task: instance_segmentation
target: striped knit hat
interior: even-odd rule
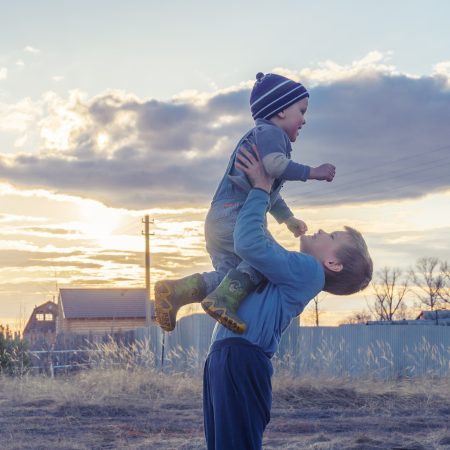
[[[259,72],[256,76],[256,81],[252,90],[250,98],[250,104],[252,115],[255,120],[259,118],[268,119],[305,97],[309,97],[309,94],[304,86],[299,83],[279,75],[270,73],[266,74]]]

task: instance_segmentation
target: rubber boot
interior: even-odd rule
[[[206,285],[201,275],[197,273],[177,280],[166,280],[158,281],[155,285],[155,309],[156,319],[161,328],[165,331],[171,331],[175,328],[176,322],[176,318],[179,308],[187,304],[199,302],[205,298],[206,294]]]
[[[228,329],[238,334],[242,334],[246,331],[247,325],[237,316],[237,311],[243,300],[254,290],[255,286],[250,279],[248,274],[231,269],[216,289],[205,298],[201,303],[204,311]]]

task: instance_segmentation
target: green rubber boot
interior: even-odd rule
[[[171,331],[175,328],[176,322],[176,316],[179,308],[187,304],[203,301],[206,295],[206,286],[201,274],[195,274],[176,280],[166,280],[158,281],[155,285],[155,309],[156,319],[161,328],[165,331]]]
[[[238,334],[242,334],[246,331],[247,325],[237,316],[237,310],[242,302],[255,287],[247,274],[231,269],[216,289],[201,302],[204,311],[225,327]]]

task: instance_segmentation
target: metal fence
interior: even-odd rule
[[[350,325],[338,327],[300,327],[295,341],[286,342],[284,347],[279,350],[284,353],[281,363],[292,373],[299,375],[342,377],[371,377],[381,379],[395,379],[404,377],[435,376],[450,376],[450,327],[428,326],[430,325],[416,326]]]
[[[400,325],[353,325],[337,327],[299,327],[295,320],[283,335],[278,351],[273,359],[276,371],[283,371],[291,375],[303,376],[346,377],[369,377],[381,379],[394,379],[404,377],[429,376],[450,376],[450,327],[427,325],[416,326]],[[114,336],[97,337],[95,342],[112,342],[127,345],[130,350],[120,357],[113,355],[113,350],[108,349],[113,364],[130,364],[131,360],[143,365],[151,365],[156,368],[168,371],[201,372],[210,344],[211,335],[215,322],[206,315],[198,314],[181,319],[172,333],[164,333],[156,325],[127,332]],[[48,367],[66,369],[64,366],[87,364],[81,357],[93,356],[79,353],[81,347],[92,351],[103,351],[97,347],[93,347],[92,342],[87,346],[69,347],[71,340],[66,337],[59,342],[65,342],[65,349],[55,346],[43,350],[39,357]],[[81,339],[77,337],[78,342],[89,342]]]

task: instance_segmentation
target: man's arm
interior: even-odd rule
[[[303,255],[296,252],[289,252],[267,235],[265,228],[265,218],[269,205],[269,195],[274,179],[265,170],[257,148],[253,145],[253,154],[242,147],[237,156],[236,166],[246,174],[254,187],[250,192],[244,204],[239,213],[235,226],[234,233],[235,253],[264,275],[275,284],[295,285],[299,270],[299,265]]]
[[[261,188],[254,188],[250,192],[243,207],[239,213],[235,226],[234,233],[234,246],[236,254],[265,276],[269,281],[275,284],[294,284],[292,264],[300,262],[294,253],[288,251],[266,235],[265,230],[265,217],[269,204],[269,194]]]

